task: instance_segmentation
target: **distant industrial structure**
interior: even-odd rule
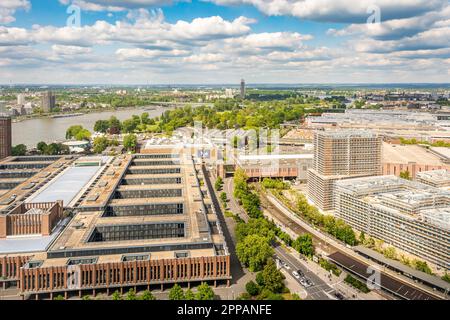
[[[245,99],[246,93],[245,80],[243,79],[241,79],[240,88],[240,95],[241,99]]]
[[[333,210],[333,186],[336,181],[362,176],[381,175],[382,171],[381,164],[381,137],[367,130],[330,130],[326,131],[316,131],[314,135],[314,159],[313,166],[308,172],[308,197],[322,210]]]
[[[44,91],[42,95],[42,106],[43,112],[48,113],[52,111],[55,107],[56,103],[56,99],[54,94],[50,91]]]
[[[0,112],[0,159],[2,159],[11,155],[12,149],[12,134],[11,119],[8,115],[2,114]]]

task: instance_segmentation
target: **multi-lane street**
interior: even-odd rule
[[[313,272],[307,268],[299,261],[289,253],[280,245],[274,246],[276,258],[280,260],[288,266],[288,269],[284,266],[282,267],[287,269],[289,276],[293,278],[300,283],[300,279],[302,274],[303,276],[311,281],[311,286],[307,287],[302,285],[307,293],[306,300],[324,300],[337,299],[334,295],[335,290],[326,283],[319,277]],[[301,275],[298,279],[292,274],[295,270],[297,272]]]

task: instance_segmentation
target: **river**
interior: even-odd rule
[[[81,125],[92,132],[94,125],[97,120],[107,120],[113,115],[117,117],[120,121],[130,118],[134,114],[139,115],[148,111],[150,118],[160,116],[166,110],[172,109],[172,107],[161,107],[141,107],[115,111],[95,112],[77,116],[60,118],[39,118],[26,120],[12,124],[12,145],[23,144],[30,148],[35,147],[39,141],[43,141],[47,143],[64,140],[66,130],[73,125]]]

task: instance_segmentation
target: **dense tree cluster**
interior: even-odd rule
[[[70,127],[69,127],[66,132],[66,139],[85,140],[90,140],[91,134],[88,130],[84,128],[80,125],[74,125]]]
[[[283,181],[279,179],[264,178],[262,182],[262,186],[265,188],[270,189],[285,190],[290,188],[289,183]]]
[[[37,144],[37,150],[40,154],[45,155],[59,155],[68,154],[71,152],[70,151],[69,147],[63,144],[59,143],[52,143],[48,144],[42,141]]]
[[[12,156],[22,156],[26,155],[27,151],[27,147],[23,144],[19,144],[17,145],[12,147],[11,152]]]
[[[234,179],[234,197],[237,198],[242,205],[245,211],[249,217],[253,218],[257,218],[262,217],[262,213],[260,209],[260,200],[257,194],[250,190],[249,186],[247,183],[248,178],[245,173],[242,169],[238,168],[235,172]]]
[[[119,144],[119,142],[117,140],[113,139],[108,139],[107,137],[101,136],[99,136],[95,138],[93,142],[93,151],[98,154],[103,152],[107,147],[112,146],[118,146]]]
[[[277,269],[276,265],[273,259],[269,259],[261,272],[256,275],[256,281],[249,281],[246,285],[246,292],[247,294],[242,297],[248,299],[253,298],[259,300],[282,300],[284,299],[281,293],[288,292],[287,288],[285,287],[284,280],[285,278],[281,271]]]
[[[169,300],[213,300],[215,295],[213,290],[206,282],[202,282],[197,288],[197,292],[195,294],[191,289],[183,290],[179,284],[175,284],[169,291]]]
[[[306,199],[304,195],[298,194],[296,196],[296,204],[295,211],[299,214],[306,220],[313,225],[318,227],[342,241],[349,245],[353,245],[357,244],[356,236],[352,228],[341,219],[338,219],[330,215],[321,214],[317,208],[309,204]],[[273,193],[279,197],[280,197],[281,193]]]

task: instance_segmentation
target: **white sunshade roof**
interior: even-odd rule
[[[67,206],[83,188],[102,167],[98,166],[87,166],[85,167],[70,167],[59,176],[52,181],[39,192],[26,201],[31,203],[52,202],[59,200],[63,200],[63,205]]]

